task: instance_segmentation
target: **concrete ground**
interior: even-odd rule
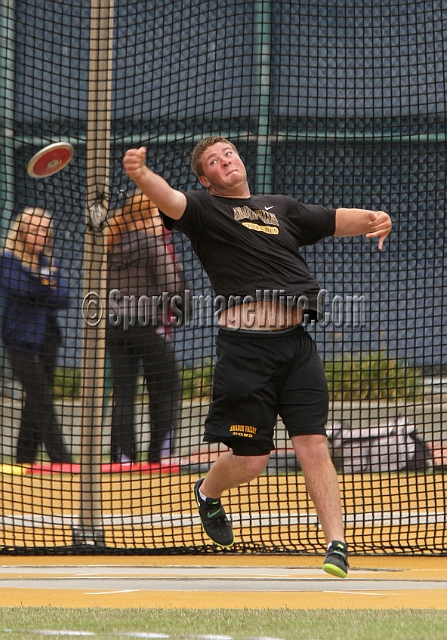
[[[332,578],[321,570],[322,557],[264,555],[259,556],[203,557],[198,556],[128,557],[2,557],[0,563],[0,606],[106,607],[127,608],[216,608],[363,609],[367,608],[388,609],[447,609],[447,557],[398,557],[394,556],[352,557],[350,575],[344,580]]]

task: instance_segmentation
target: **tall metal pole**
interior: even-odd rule
[[[257,87],[259,104],[258,119],[257,153],[256,164],[256,174],[255,189],[257,194],[272,193],[272,173],[270,137],[270,78],[271,56],[271,1],[254,2],[254,32],[255,80]]]
[[[91,0],[90,55],[88,105],[87,162],[87,191],[86,218],[87,226],[84,249],[83,356],[82,423],[79,524],[73,528],[74,545],[104,545],[104,536],[102,522],[101,464],[102,444],[101,440],[104,386],[105,354],[106,267],[107,263],[104,223],[107,217],[109,194],[110,138],[113,34],[113,0]]]
[[[15,0],[1,0],[0,5],[0,204],[0,236],[5,236],[8,230],[14,208],[15,197],[14,146],[14,84],[15,62]],[[5,385],[9,369],[4,366],[5,355],[3,344],[0,348],[0,387]]]
[[[0,4],[0,144],[1,148],[0,159],[0,198],[2,203],[0,217],[0,232],[3,236],[8,228],[14,205],[14,83],[15,61],[15,0],[2,0]]]

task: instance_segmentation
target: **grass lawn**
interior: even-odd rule
[[[111,609],[95,608],[89,609],[35,608],[0,608],[0,638],[31,640],[48,636],[54,637],[137,638],[163,638],[223,640],[255,640],[279,639],[287,640],[439,640],[447,638],[447,612],[420,610],[326,610],[298,611],[286,609],[268,610],[248,610],[140,609]]]

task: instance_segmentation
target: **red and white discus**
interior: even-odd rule
[[[74,148],[70,143],[64,142],[56,142],[45,147],[35,154],[30,161],[27,168],[29,175],[34,178],[44,178],[52,175],[63,169],[72,159],[74,152]]]

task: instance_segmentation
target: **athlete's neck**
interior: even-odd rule
[[[227,189],[220,191],[213,188],[209,188],[209,193],[214,196],[226,198],[230,198],[247,199],[251,197],[250,188],[249,190],[248,185],[246,188],[236,189],[233,190]]]

